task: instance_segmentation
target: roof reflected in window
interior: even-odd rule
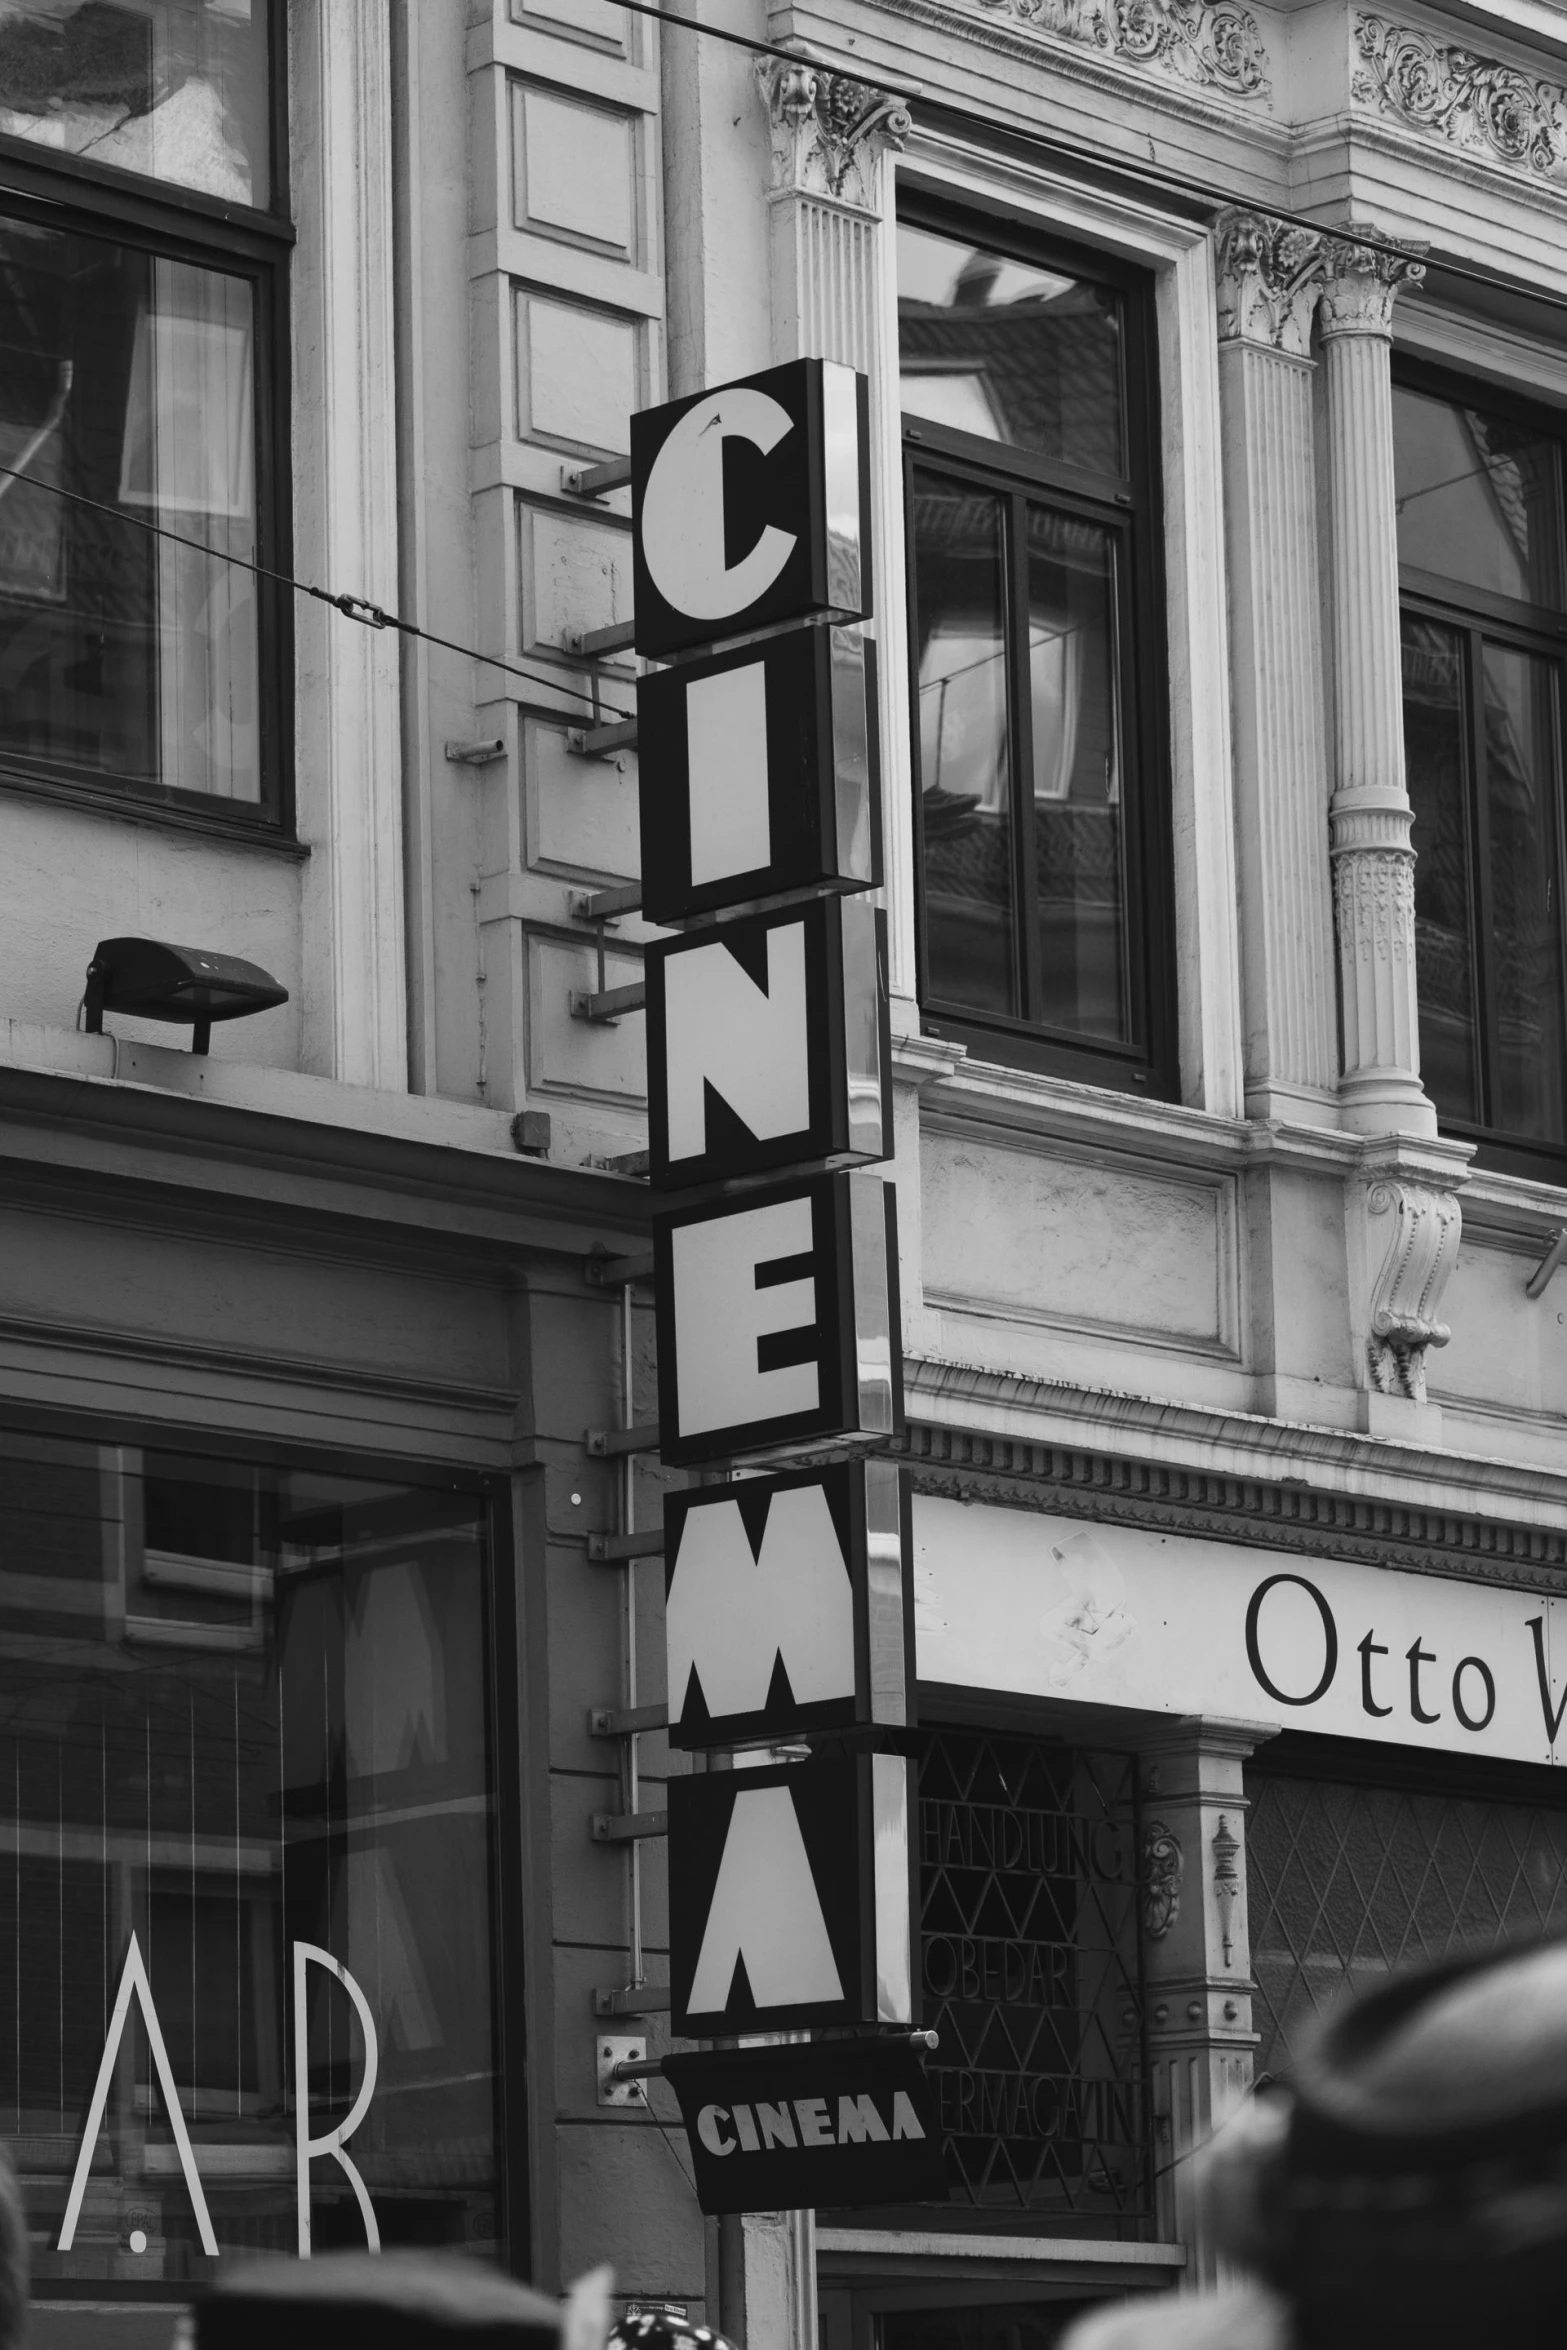
[[[1015,260],[979,245],[901,223],[897,234],[902,412],[975,436],[1034,452],[1049,460],[1099,472],[1124,471],[1120,301],[1115,289]]]

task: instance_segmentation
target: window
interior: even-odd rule
[[[99,801],[147,800],[213,821],[278,823],[285,811],[281,674],[289,615],[278,594],[245,565],[287,569],[278,440],[278,376],[288,228],[268,209],[276,189],[270,97],[278,65],[267,0],[22,0],[0,13],[0,138],[10,195],[0,213],[0,466],[0,637],[0,782]]]
[[[1560,441],[1540,420],[1431,377],[1411,377],[1394,387],[1397,511],[1403,606],[1404,735],[1414,823],[1416,930],[1422,1076],[1446,1130],[1488,1138],[1491,1158],[1560,1180],[1567,1151],[1567,942],[1563,924],[1562,666],[1567,650]]]
[[[1385,1749],[1366,1761],[1364,1778],[1346,1768],[1329,1777],[1320,1739],[1297,1745],[1287,1736],[1247,1768],[1246,1852],[1258,2076],[1288,2077],[1292,2052],[1341,1997],[1374,1988],[1396,1970],[1515,1941],[1559,1934],[1567,1922],[1567,1811],[1550,1772],[1480,1774],[1422,1761],[1397,1773]]]
[[[899,224],[899,299],[918,791],[923,1000],[932,1025],[982,1052],[1106,1084],[1173,1088],[1167,856],[1156,684],[1147,664],[1157,621],[1152,369],[1146,286],[1067,259],[981,243],[932,217]]]
[[[927,2069],[941,2123],[951,2199],[939,2223],[948,2229],[1049,2225],[1073,2235],[1139,2238],[1152,2214],[1140,1955],[1137,1793],[1133,1760],[1030,1738],[954,1728],[927,1729],[920,1738],[918,1807],[922,2021],[940,2035]]]
[[[115,2061],[104,2068],[117,1996],[135,1943],[219,2254],[297,2249],[295,1988],[303,1979],[309,2136],[320,2139],[349,2116],[366,2075],[366,2014],[376,2042],[376,2087],[345,2148],[361,2176],[382,2242],[501,2250],[491,1877],[495,1778],[489,1694],[487,1508],[483,1493],[85,1440],[0,1435],[0,2132],[22,2180],[33,2236],[32,2275],[43,2294],[180,2283],[212,2273],[144,2008],[134,1998]],[[365,2243],[364,2217],[347,2175],[324,2153],[310,2167],[315,2248]],[[81,2164],[86,2121],[108,2070],[91,2168]]]

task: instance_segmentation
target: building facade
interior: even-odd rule
[[[0,1461],[0,2127],[30,2207],[39,2341],[155,2343],[216,2260],[361,2241],[470,2247],[552,2286],[608,2258],[623,2297],[680,2302],[757,2350],[1042,2350],[1085,2303],[1213,2273],[1191,2158],[1336,1994],[1409,1959],[1562,1922],[1567,1378],[1567,735],[1567,15],[1551,0],[835,0],[685,0],[662,16],[599,0],[0,0]],[[806,354],[848,361],[870,380],[879,705],[919,1663],[921,1972],[951,2194],[944,2206],[703,2220],[667,2091],[606,2103],[600,2042],[668,2039],[664,1691],[641,1013],[597,1002],[641,973],[629,496],[613,475],[632,411]],[[101,942],[137,936],[246,959],[287,997],[197,1040],[123,1007],[83,1028],[84,975]]]

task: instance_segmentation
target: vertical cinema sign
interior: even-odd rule
[[[632,419],[636,651],[664,665],[637,687],[644,915],[677,933],[648,951],[649,1178],[669,1198],[654,1214],[661,1453],[672,1467],[776,1469],[671,1498],[665,1512],[670,1739],[678,1749],[734,1752],[736,1767],[673,1781],[669,1809],[673,2031],[688,2038],[865,2026],[866,2077],[814,2081],[809,2051],[791,2050],[797,2097],[758,2087],[755,2122],[741,2058],[682,2058],[675,2080],[709,2210],[775,2207],[784,2163],[796,2201],[875,2201],[886,2178],[941,2194],[937,2138],[917,2061],[871,2032],[914,2022],[910,1765],[896,1735],[910,1726],[913,1681],[908,1508],[899,1471],[876,1453],[902,1426],[895,1192],[876,1170],[892,1153],[885,917],[867,898],[881,884],[865,378],[809,358]],[[804,1759],[767,1759],[783,1743]]]

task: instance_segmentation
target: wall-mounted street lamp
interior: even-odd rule
[[[212,1022],[243,1017],[277,1007],[288,1000],[288,990],[258,966],[231,955],[131,937],[99,941],[87,970],[84,1003],[86,1033],[102,1033],[104,1012],[192,1026],[192,1054],[208,1053]]]

